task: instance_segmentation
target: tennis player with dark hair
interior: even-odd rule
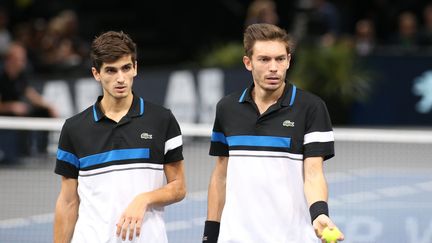
[[[218,102],[209,155],[217,156],[216,164],[210,180],[208,195],[208,211],[204,230],[203,243],[217,242],[224,243],[230,242],[243,243],[312,243],[321,242],[322,230],[326,227],[332,228],[336,227],[329,217],[327,201],[328,197],[327,185],[323,171],[323,161],[334,156],[334,139],[331,122],[325,103],[319,97],[297,88],[286,80],[286,73],[290,65],[290,42],[288,34],[278,26],[267,24],[252,24],[245,29],[244,36],[245,55],[243,58],[244,66],[252,73],[253,83],[245,90],[228,95]],[[344,240],[342,234],[338,240]]]
[[[54,242],[61,242],[131,242],[168,242],[163,217],[164,206],[180,201],[186,196],[182,149],[182,138],[179,125],[170,110],[143,100],[132,91],[133,78],[137,75],[136,45],[128,35],[122,32],[108,31],[95,38],[91,46],[92,71],[94,78],[101,84],[103,92],[94,105],[67,120],[63,126],[59,142],[55,172],[62,176],[61,189],[56,206],[54,228]]]

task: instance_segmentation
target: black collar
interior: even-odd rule
[[[126,116],[131,117],[135,117],[142,116],[144,113],[144,101],[142,97],[136,96],[133,92],[133,101],[129,110]],[[99,96],[97,100],[93,106],[93,113],[94,121],[97,122],[101,120],[105,115],[102,111],[100,107],[100,103],[103,97],[104,96]]]
[[[281,106],[293,106],[294,104],[297,89],[296,86],[286,81],[286,84],[284,88],[283,94],[281,98],[279,98],[278,103],[280,102]],[[254,83],[252,83],[249,87],[244,90],[240,98],[239,99],[239,103],[242,103],[247,102],[252,103],[254,102],[252,98],[252,91],[254,87]]]

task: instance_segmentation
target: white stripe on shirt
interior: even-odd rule
[[[304,135],[304,145],[311,143],[318,142],[329,142],[334,141],[334,135],[333,131],[330,131],[326,132],[312,132]]]
[[[303,155],[301,154],[296,154],[285,152],[264,151],[259,151],[243,150],[230,150],[229,153],[230,156],[245,156],[245,157],[249,156],[253,156],[272,157],[287,157],[292,159],[301,160],[303,159]]]
[[[165,142],[165,147],[164,154],[165,154],[169,151],[181,146],[182,144],[182,136],[180,135],[173,138],[172,138]]]

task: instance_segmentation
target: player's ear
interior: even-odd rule
[[[94,67],[93,66],[91,70],[93,75],[96,80],[100,82],[100,75],[96,68]]]
[[[137,69],[138,69],[137,65],[137,61],[135,61],[134,68],[134,77],[138,76],[137,75]]]
[[[291,54],[288,54],[287,57],[287,68],[286,69],[288,70],[290,66],[291,56]]]
[[[251,60],[248,56],[243,56],[243,62],[245,66],[246,69],[250,71],[252,71],[252,67]]]

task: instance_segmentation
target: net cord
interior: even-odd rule
[[[414,143],[425,144],[432,143],[432,128],[426,128],[424,129],[418,128],[350,128],[335,127],[334,130],[335,141],[362,142],[373,142],[396,143]],[[41,118],[19,117],[14,117],[2,116],[0,119],[0,129],[17,130],[40,130],[60,132],[65,120],[64,118]],[[181,123],[180,125],[183,136],[198,137],[211,137],[212,125],[210,124],[201,124]]]

